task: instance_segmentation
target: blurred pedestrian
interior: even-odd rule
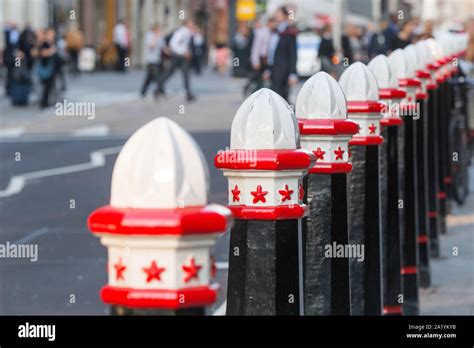
[[[391,42],[390,50],[393,51],[397,49],[402,49],[411,44],[413,38],[414,22],[409,19],[402,23],[400,30],[398,34]]]
[[[345,30],[345,34],[343,34],[341,42],[342,51],[344,58],[346,58],[349,64],[351,64],[354,62],[363,60],[363,48],[359,28],[355,25],[351,24],[347,24]]]
[[[323,26],[321,36],[321,40],[318,52],[318,56],[321,62],[321,70],[330,74],[334,74],[334,58],[336,54],[333,44],[332,29],[331,25],[328,23]]]
[[[392,41],[396,38],[400,30],[400,28],[398,22],[398,18],[397,14],[391,14],[389,15],[389,19],[387,28],[384,30],[385,42],[386,46],[390,51],[392,46]]]
[[[32,68],[34,63],[34,51],[36,44],[36,37],[35,33],[31,28],[29,24],[27,24],[21,34],[19,38],[19,44],[18,42],[19,49],[23,52],[26,65],[30,72]]]
[[[39,107],[44,108],[50,106],[50,94],[54,87],[55,76],[57,67],[56,58],[57,48],[55,42],[55,32],[53,28],[48,28],[41,34],[38,49],[38,65],[37,70],[39,79],[43,86],[42,94]]]
[[[248,26],[247,22],[239,22],[237,30],[232,40],[231,48],[234,54],[233,76],[238,77],[247,77],[249,70],[249,65],[250,51],[252,43],[251,31]]]
[[[186,20],[181,27],[176,30],[175,31],[169,41],[168,49],[169,51],[171,61],[171,65],[160,81],[161,86],[171,77],[177,68],[181,70],[183,77],[184,86],[186,90],[187,100],[191,101],[195,100],[195,96],[192,94],[190,86],[190,80],[189,73],[192,56],[191,47],[191,42],[194,29],[194,22],[191,20]]]
[[[201,75],[202,66],[202,62],[206,52],[206,44],[203,33],[201,28],[195,26],[195,29],[193,33],[191,41],[192,61],[191,65],[197,75]]]
[[[113,32],[113,41],[116,48],[118,57],[117,62],[117,70],[122,72],[126,71],[126,59],[129,52],[130,44],[130,38],[128,29],[123,20],[119,20],[115,26]]]
[[[250,53],[250,59],[251,69],[247,83],[245,84],[243,92],[244,96],[248,94],[250,87],[255,84],[254,90],[262,88],[263,84],[262,76],[268,65],[268,50],[269,40],[272,32],[275,28],[276,20],[272,17],[265,24],[261,18],[255,22],[254,37]]]
[[[160,92],[163,93],[163,89],[160,83],[159,75],[162,70],[162,51],[165,46],[165,40],[160,27],[158,24],[154,24],[146,34],[144,41],[144,54],[147,65],[147,70],[144,82],[141,89],[141,93],[142,97],[145,97],[148,87],[154,81],[157,85],[155,92],[155,96],[159,94]]]
[[[8,97],[10,94],[10,88],[12,80],[13,72],[15,68],[15,52],[18,47],[20,35],[15,23],[11,22],[6,24],[4,31],[5,44],[5,48],[3,54],[3,61],[7,69],[7,72],[5,88],[5,93]]]
[[[277,10],[275,17],[277,24],[269,39],[268,62],[271,73],[271,88],[286,100],[288,100],[289,88],[298,82],[296,71],[297,53],[296,38],[298,30],[289,24],[289,10],[284,5]]]
[[[388,49],[384,32],[387,26],[387,21],[381,21],[378,29],[376,29],[370,34],[369,39],[367,51],[368,51],[368,55],[369,61],[376,56],[382,54],[386,55]]]
[[[84,37],[77,23],[73,22],[69,30],[66,34],[65,41],[66,39],[66,47],[69,58],[70,66],[70,70],[73,76],[77,76],[80,73],[78,63],[79,58],[79,54],[81,50],[84,46]]]

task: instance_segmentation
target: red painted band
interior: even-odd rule
[[[376,114],[380,113],[385,109],[386,105],[377,101],[347,101],[347,105],[348,113],[376,113]]]
[[[427,90],[434,90],[438,88],[438,86],[436,82],[431,82],[433,83],[428,83],[426,86]]]
[[[380,89],[379,90],[379,95],[380,99],[401,99],[406,97],[406,92],[400,89],[390,88],[382,88]]]
[[[384,127],[391,126],[398,126],[402,124],[403,124],[403,120],[401,118],[397,117],[383,117],[380,122],[382,126],[386,126]]]
[[[359,130],[358,124],[352,121],[344,119],[298,119],[299,130],[301,135],[351,135],[356,134]]]
[[[439,70],[438,69],[442,66],[439,63],[435,62],[433,63],[428,63],[427,65],[427,69],[433,71]]]
[[[308,171],[309,174],[329,174],[344,173],[348,173],[352,171],[352,164],[347,162],[341,163],[325,163],[317,162],[314,167],[310,168]]]
[[[416,95],[416,99],[419,100],[424,100],[428,99],[428,94],[423,92],[417,92]]]
[[[428,71],[422,70],[417,70],[416,72],[416,76],[417,78],[428,79],[432,76],[431,75]]]
[[[447,196],[445,192],[439,192],[437,196],[439,200],[440,199],[446,199]]]
[[[244,170],[263,170],[274,171],[300,169],[306,169],[314,164],[316,158],[312,152],[300,149],[295,150],[229,150],[223,151],[217,154],[214,160],[215,167],[219,169]]]
[[[363,146],[380,145],[383,143],[384,139],[382,136],[355,136],[350,140],[349,145],[359,146]]]
[[[88,218],[88,227],[94,233],[104,233],[122,235],[177,235],[223,233],[232,226],[232,218],[229,210],[229,215],[225,215],[209,206],[171,209],[136,209],[116,208],[109,206],[104,206],[94,211]]]
[[[383,310],[383,314],[398,314],[402,315],[403,311],[402,310],[402,305],[384,305]]]
[[[421,87],[421,82],[419,79],[413,78],[406,78],[404,79],[400,79],[399,82],[399,86],[402,87]]]
[[[418,243],[421,244],[426,244],[428,242],[428,238],[427,235],[419,235],[418,238]]]
[[[160,289],[136,289],[107,286],[103,287],[100,294],[103,301],[108,304],[116,305],[120,305],[132,308],[176,309],[194,307],[204,307],[213,304],[217,297],[217,290],[206,286],[174,290]]]
[[[417,274],[417,267],[415,266],[406,266],[401,268],[401,275],[408,275]]]
[[[452,177],[450,176],[446,176],[443,181],[444,181],[444,183],[449,185],[450,184],[452,183]]]
[[[445,76],[447,75],[443,75],[441,76],[437,76],[436,79],[437,83],[440,84],[444,83],[445,82],[447,77]]]
[[[436,218],[438,215],[437,211],[429,211],[428,213],[428,217],[431,218]]]
[[[232,212],[235,219],[248,220],[282,220],[299,219],[307,216],[308,211],[308,207],[303,204],[294,204],[292,205],[272,206],[256,207],[240,205],[229,205],[228,207]]]

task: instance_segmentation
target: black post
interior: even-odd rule
[[[441,235],[446,233],[447,198],[447,176],[449,162],[447,162],[448,150],[448,143],[446,130],[447,126],[446,117],[446,80],[442,77],[438,77],[437,81],[439,86],[438,91],[438,127],[437,131],[438,135],[438,152],[439,174],[438,178],[439,187],[439,191],[437,195],[439,201],[440,211],[439,209],[440,231]]]
[[[428,170],[428,126],[427,101],[428,95],[424,92],[420,92],[416,95],[419,108],[419,118],[416,122],[416,136],[417,166],[418,200],[418,220],[419,224],[418,229],[419,265],[419,282],[420,286],[425,288],[430,286],[431,282],[430,271],[429,231],[430,229],[429,225],[430,221],[428,216],[429,210]]]
[[[381,238],[382,234],[380,196],[379,146],[384,141],[380,134],[380,125],[381,113],[385,105],[378,102],[379,92],[377,81],[373,73],[363,63],[357,62],[347,68],[341,76],[340,83],[347,97],[349,118],[359,124],[359,133],[354,136],[350,142],[352,155],[351,160],[354,168],[348,175],[348,198],[349,244],[355,246],[364,247],[364,259],[350,258],[351,292],[351,314],[356,315],[382,315],[382,249]],[[365,96],[365,100],[360,99]]]
[[[429,221],[429,236],[430,256],[435,258],[439,257],[439,248],[440,220],[440,202],[438,197],[439,187],[439,153],[438,130],[438,89],[437,84],[433,83],[427,85],[429,97],[428,98],[428,114],[427,118],[428,124],[428,193],[429,209],[428,213]]]
[[[304,202],[309,208],[308,217],[303,219],[303,233],[304,297],[305,315],[350,315],[349,258],[356,255],[347,255],[346,251],[349,245],[348,234],[347,205],[347,173],[353,168],[349,162],[348,145],[351,136],[358,132],[358,125],[346,119],[347,113],[346,102],[343,91],[336,81],[328,73],[320,72],[305,82],[297,98],[296,108],[301,136],[301,143],[303,148],[315,154],[317,162],[309,171],[303,182],[305,194]]]
[[[405,161],[405,190],[404,207],[405,221],[403,241],[403,259],[401,272],[403,279],[403,313],[407,315],[418,315],[418,271],[417,267],[418,263],[418,230],[419,232],[418,219],[417,156],[416,145],[417,141],[416,132],[416,122],[414,119],[417,111],[416,104],[412,103],[406,105],[404,116],[405,130],[404,163]]]

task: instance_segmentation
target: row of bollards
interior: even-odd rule
[[[418,288],[431,286],[430,258],[439,256],[439,235],[445,233],[450,193],[450,156],[447,143],[450,103],[448,79],[456,73],[456,62],[465,44],[465,36],[454,36],[441,47],[433,38],[386,55],[377,56],[367,65],[357,62],[349,66],[337,81],[327,73],[319,72],[304,83],[297,98],[295,112],[280,96],[268,89],[261,89],[245,100],[235,115],[231,130],[230,149],[218,153],[213,163],[228,179],[228,208],[208,204],[208,169],[200,149],[191,137],[175,123],[165,118],[159,118],[142,127],[127,141],[118,158],[113,173],[110,205],[97,210],[89,216],[88,226],[108,248],[108,284],[100,291],[103,301],[111,305],[113,314],[204,315],[206,308],[216,301],[218,287],[213,280],[217,268],[211,252],[217,238],[230,229],[227,315],[414,315],[419,313]]]

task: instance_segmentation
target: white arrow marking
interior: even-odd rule
[[[119,152],[122,146],[113,147],[97,150],[90,153],[90,162],[67,166],[37,171],[13,176],[5,190],[0,191],[0,198],[8,197],[20,193],[23,189],[27,181],[29,180],[53,176],[68,174],[81,171],[89,170],[104,166],[106,161],[104,156],[115,154]]]
[[[8,128],[0,129],[0,138],[15,138],[20,136],[24,133],[25,129],[22,127],[14,127],[12,128]]]
[[[105,124],[100,124],[92,126],[83,128],[81,128],[76,130],[71,134],[74,136],[105,136],[109,134],[109,129],[107,125]]]

